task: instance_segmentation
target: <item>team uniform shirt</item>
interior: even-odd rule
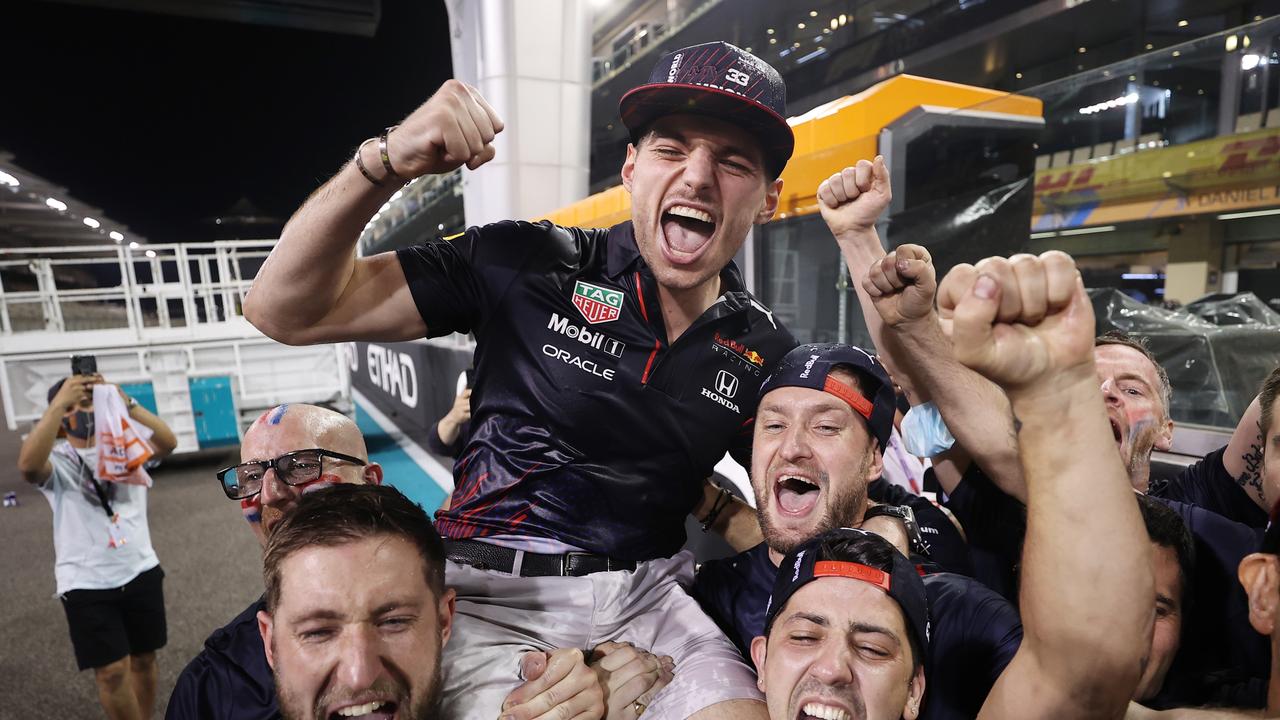
[[[177,681],[166,708],[166,720],[272,720],[280,717],[272,671],[267,661],[256,618],[257,613],[266,608],[264,600],[258,599],[227,625],[215,631],[206,639],[203,650],[186,666]]]
[[[668,343],[655,279],[638,252],[630,222],[607,229],[565,228],[547,223],[507,222],[472,228],[458,236],[397,251],[412,294],[430,336],[473,331],[477,341],[470,435],[454,467],[455,488],[450,509],[437,514],[437,528],[446,538],[494,540],[531,549],[521,539],[543,540],[540,551],[586,550],[628,561],[672,556],[685,541],[684,520],[700,498],[703,484],[728,449],[742,460],[749,451],[757,391],[772,365],[797,343],[745,289],[739,271],[731,262],[720,274],[722,294],[674,343]]]
[[[929,607],[932,634],[925,653],[926,693],[921,718],[952,720],[975,717],[996,679],[1012,659],[1023,638],[1020,618],[1009,603],[971,578],[944,572],[923,576]],[[767,544],[761,544],[734,557],[703,563],[695,579],[694,594],[703,607],[748,658],[751,639],[764,634],[765,613],[777,571],[769,556]]]
[[[1236,578],[1239,562],[1261,544],[1262,530],[1226,518],[1203,507],[1162,498],[1154,498],[1177,512],[1194,538],[1196,562],[1192,578],[1190,602],[1184,610],[1182,642],[1160,697],[1150,704],[1158,708],[1213,703],[1237,692],[1237,686],[1258,686],[1248,679],[1269,677],[1270,651],[1267,639],[1254,631],[1248,621],[1248,598]],[[1007,565],[1008,576],[1014,579],[1026,526],[1025,506],[1000,491],[981,471],[970,470],[947,502],[962,523],[972,544],[989,544]]]
[[[96,455],[91,449],[83,455],[64,440],[55,445],[50,455],[51,476],[38,487],[52,508],[57,593],[61,595],[71,590],[102,590],[122,587],[143,572],[158,566],[159,561],[152,547],[146,511],[147,491],[146,486],[99,481],[113,512],[118,515],[114,548],[111,524],[93,484],[92,470],[96,465]]]
[[[1225,445],[1184,469],[1180,474],[1171,480],[1156,480],[1151,483],[1148,495],[1198,506],[1218,514],[1227,519],[1253,527],[1266,529],[1268,519],[1267,513],[1249,497],[1248,493],[1226,469],[1223,460],[1226,449]]]

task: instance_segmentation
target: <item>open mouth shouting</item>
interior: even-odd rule
[[[776,476],[773,484],[775,501],[779,515],[784,518],[802,519],[811,515],[821,496],[821,484],[810,475],[797,472],[784,472]]]
[[[332,710],[323,716],[328,720],[390,720],[395,717],[398,704],[392,701],[372,701],[361,704],[352,704]]]
[[[718,222],[710,210],[684,201],[674,201],[666,207],[659,218],[662,232],[661,245],[664,258],[674,265],[687,265],[695,263],[710,247]]]

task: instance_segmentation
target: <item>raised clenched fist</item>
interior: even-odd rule
[[[1051,251],[1038,256],[1022,254],[1008,258],[990,257],[975,265],[958,265],[945,277],[938,291],[939,315],[952,319],[951,335],[954,352],[958,360],[1009,391],[1023,389],[1039,383],[1052,384],[1093,378],[1094,314],[1073,259],[1061,251]]]
[[[837,240],[842,240],[847,234],[869,231],[887,207],[892,197],[888,169],[882,156],[876,156],[875,161],[859,160],[855,166],[845,168],[822,182],[816,192],[822,217]]]
[[[934,298],[937,291],[935,271],[930,254],[920,245],[904,244],[871,266],[862,282],[863,287],[870,297],[877,311],[886,325],[893,327],[927,318],[933,311]]]
[[[422,175],[446,173],[463,165],[473,170],[496,156],[492,141],[504,127],[503,121],[476,89],[457,80],[450,79],[434,94],[405,119],[388,137],[388,152],[392,166],[403,179],[411,179]]]

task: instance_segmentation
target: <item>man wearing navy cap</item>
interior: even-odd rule
[[[493,139],[504,123],[474,89],[452,79],[398,126],[361,145],[352,161],[293,216],[245,301],[245,315],[269,337],[295,344],[363,339],[400,340],[471,331],[477,339],[471,432],[457,462],[451,507],[435,516],[449,556],[448,583],[458,591],[458,613],[446,675],[445,714],[455,717],[498,717],[502,699],[517,683],[514,658],[520,651],[594,646],[619,639],[676,659],[676,679],[661,692],[609,712],[674,718],[764,714],[750,668],[679,584],[691,581],[692,563],[680,551],[685,517],[705,502],[704,483],[727,450],[747,452],[755,406],[754,387],[796,341],[748,291],[732,260],[751,228],[772,218],[795,139],[785,119],[785,88],[777,72],[758,58],[726,43],[712,42],[667,53],[655,66],[648,81],[624,95],[619,110],[632,139],[620,176],[632,200],[631,220],[608,229],[564,228],[549,223],[501,222],[395,252],[357,259],[354,246],[365,222],[405,181],[423,175],[478,167],[494,157]]]
[[[906,538],[900,548],[903,563],[914,575],[917,563],[932,570],[923,581],[931,605],[938,605],[934,620],[938,632],[918,646],[914,661],[931,673],[940,665],[939,682],[926,693],[922,710],[930,719],[974,718],[995,681],[1013,657],[1022,638],[1021,622],[1008,603],[973,579],[951,572],[936,572],[948,559],[964,552],[964,541],[948,519],[926,500],[914,497],[906,508],[871,504],[868,500],[881,466],[879,445],[887,439],[896,405],[892,385],[881,363],[853,345],[814,345],[800,345],[781,360],[761,389],[753,451],[753,485],[765,542],[737,556],[702,564],[696,579],[694,594],[745,654],[750,654],[753,639],[767,633],[766,605],[784,555],[833,528],[859,526],[893,539]]]
[[[1021,277],[981,274],[968,293],[958,298],[951,337],[956,358],[1006,391],[1014,414],[1020,462],[1028,482],[1029,507],[1021,600],[1026,636],[979,711],[978,718],[1093,718],[1122,716],[1138,682],[1151,628],[1153,587],[1149,544],[1120,457],[1107,453],[1078,454],[1077,448],[1103,444],[1108,438],[1105,408],[1097,392],[1092,352],[1093,312],[1072,259],[1053,251],[1029,260]],[[808,557],[811,548],[801,545],[783,559],[768,612],[766,636],[753,642],[753,655],[773,720],[818,717],[830,720],[916,718],[925,678],[918,678],[914,651],[908,657],[902,643],[919,614],[905,598],[924,596],[890,552],[888,565],[836,557]],[[883,685],[876,671],[890,676]]]

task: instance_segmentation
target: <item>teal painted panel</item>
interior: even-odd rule
[[[158,407],[156,402],[153,384],[149,382],[142,383],[130,383],[120,384],[119,387],[128,395],[136,399],[138,403],[155,415],[159,416]]]
[[[441,506],[446,494],[443,488],[397,444],[359,404],[355,403],[357,425],[365,438],[370,460],[378,463],[383,467],[384,483],[395,487],[408,498],[420,506],[431,516]]]
[[[238,444],[237,420],[232,390],[231,378],[226,376],[189,378],[189,388],[198,442],[201,449],[206,448]]]

